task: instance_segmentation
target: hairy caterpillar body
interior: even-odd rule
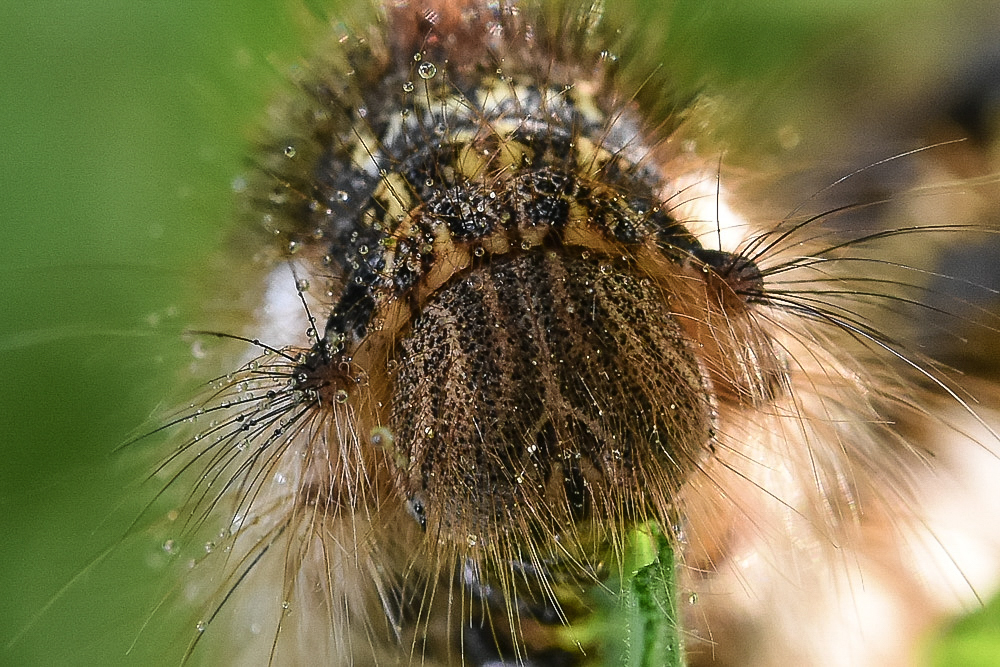
[[[910,660],[908,637],[947,607],[905,538],[921,538],[920,485],[938,438],[992,442],[989,430],[942,374],[889,333],[896,306],[921,297],[922,273],[883,255],[897,238],[919,238],[922,231],[869,229],[835,236],[825,226],[837,213],[795,216],[775,225],[744,221],[728,210],[716,154],[698,142],[701,99],[674,94],[669,74],[641,57],[650,35],[623,33],[612,9],[574,3],[532,4],[435,1],[387,4],[338,34],[301,74],[298,96],[279,106],[248,183],[249,225],[234,255],[253,260],[260,307],[246,330],[213,332],[247,339],[249,352],[164,430],[182,441],[156,472],[166,516],[159,541],[180,572],[150,622],[183,606],[198,610],[171,659],[212,664],[599,664],[614,655],[615,639],[588,632],[602,590],[617,594],[630,572],[634,535],[663,533],[680,559],[681,636],[691,664],[883,664]],[[873,636],[864,627],[873,617],[894,626]]]

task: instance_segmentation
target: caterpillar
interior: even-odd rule
[[[905,541],[929,528],[916,510],[935,438],[989,449],[993,436],[986,419],[949,375],[890,333],[889,317],[915,317],[903,307],[924,297],[925,270],[884,256],[895,242],[963,231],[956,223],[836,230],[840,210],[798,213],[765,228],[729,211],[728,184],[699,122],[711,111],[701,96],[673,90],[672,73],[645,60],[650,31],[629,33],[614,8],[572,3],[423,2],[362,8],[296,76],[297,93],[278,105],[245,184],[246,222],[232,252],[240,287],[259,303],[251,324],[241,330],[192,333],[201,340],[219,336],[245,344],[244,356],[157,431],[178,444],[154,469],[151,531],[177,581],[154,604],[145,626],[185,605],[197,611],[168,651],[176,661],[365,664],[589,664],[613,659],[615,641],[587,636],[602,591],[616,597],[634,572],[634,540],[664,541],[678,557],[679,633],[691,664],[776,664],[793,656],[818,665],[911,659],[896,639],[936,616],[933,585],[926,588]],[[899,625],[883,638],[837,633],[870,620],[864,603],[899,606],[882,617]],[[825,617],[836,602],[858,608]]]

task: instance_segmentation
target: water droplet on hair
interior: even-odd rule
[[[422,62],[417,69],[418,75],[423,79],[427,80],[432,78],[436,75],[437,71],[436,65],[430,62]]]

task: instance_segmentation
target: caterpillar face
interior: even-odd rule
[[[286,225],[294,252],[322,253],[331,275],[313,273],[306,279],[336,283],[325,327],[293,374],[310,410],[345,405],[354,431],[384,435],[395,491],[428,534],[448,544],[475,543],[500,562],[518,554],[536,561],[553,547],[524,536],[572,534],[587,517],[603,529],[670,513],[677,490],[713,448],[719,386],[732,394],[761,395],[775,368],[764,368],[753,378],[735,378],[726,371],[730,359],[750,355],[776,366],[766,337],[751,335],[744,295],[758,288],[752,261],[734,271],[734,256],[705,249],[670,212],[668,179],[654,164],[635,109],[619,109],[541,68],[543,55],[526,38],[530,26],[509,12],[470,8],[472,14],[453,23],[418,20],[419,42],[387,45],[388,62],[372,63],[368,46],[347,55],[359,76],[373,79],[360,100],[328,99],[330,125],[314,128],[303,159],[296,140],[277,156],[292,173],[278,177],[271,207]],[[501,37],[476,45],[485,21],[498,22]],[[595,61],[581,71],[605,88],[601,65]],[[308,185],[292,159],[320,181]],[[500,63],[485,47],[512,52]],[[714,332],[715,322],[727,322],[726,332]]]
[[[897,637],[915,633],[945,608],[899,538],[929,527],[906,514],[919,500],[933,440],[957,439],[974,449],[992,443],[984,410],[963,410],[964,395],[938,370],[892,334],[896,307],[922,299],[925,272],[887,255],[896,237],[921,242],[941,229],[833,231],[837,209],[766,224],[731,213],[718,155],[702,137],[706,99],[679,92],[671,73],[644,57],[650,36],[625,30],[612,11],[577,3],[531,4],[431,1],[370,6],[296,73],[295,92],[276,104],[244,189],[245,226],[226,259],[251,310],[247,323],[194,335],[241,340],[247,347],[201,395],[158,429],[174,444],[152,473],[151,538],[171,575],[137,639],[164,619],[190,619],[166,649],[171,661],[213,664],[601,664],[625,655],[654,664],[671,664],[654,638],[666,625],[691,664],[863,664],[911,657]],[[631,625],[621,618],[652,599],[664,609]],[[874,618],[896,625],[877,638],[859,629]],[[856,609],[827,615],[839,603]]]

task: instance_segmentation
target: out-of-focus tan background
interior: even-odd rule
[[[197,351],[181,332],[192,323],[204,324],[205,289],[225,274],[210,262],[234,223],[232,184],[246,168],[243,160],[267,102],[297,58],[309,52],[304,16],[323,2],[219,1],[48,0],[3,4],[0,15],[0,222],[4,226],[0,254],[0,525],[0,664],[159,664],[157,622],[147,627],[156,568],[164,555],[140,535],[124,542],[104,560],[97,560],[125,531],[141,506],[132,452],[114,454],[115,447],[150,426],[150,415],[173,405],[192,381],[182,373]],[[787,210],[846,172],[897,153],[960,136],[969,140],[854,178],[831,195],[847,202],[922,183],[981,176],[999,169],[1000,54],[996,3],[911,0],[757,3],[676,1],[667,27],[656,0],[647,0],[637,20],[649,30],[671,30],[664,59],[688,87],[717,85],[740,115],[721,109],[722,132],[732,147],[725,160],[735,167],[793,172],[774,196],[776,210]],[[931,650],[941,664],[995,664],[1000,658],[1000,605],[960,622],[945,643]],[[998,287],[998,242],[981,235],[941,250],[941,270],[973,283]],[[953,321],[973,343],[928,341],[958,366],[987,376],[998,372],[997,332],[964,324],[971,312]],[[996,213],[987,187],[958,202],[955,216],[989,221]],[[965,290],[959,281],[941,283],[945,305],[958,295],[989,310],[998,304],[987,290]],[[945,224],[951,220],[918,220],[915,224]],[[142,632],[134,653],[125,653]]]

